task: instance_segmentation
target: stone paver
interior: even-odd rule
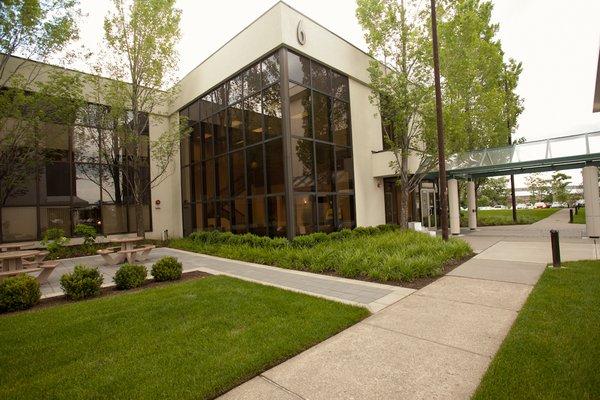
[[[144,263],[150,272],[152,264],[162,257],[167,256],[174,256],[182,262],[184,271],[200,270],[214,274],[222,274],[256,282],[354,304],[366,305],[373,311],[377,311],[414,292],[413,289],[314,274],[300,271],[289,270],[215,257],[168,248],[157,248],[151,252],[150,258]],[[104,266],[101,256],[90,256],[63,260],[60,267],[55,270],[46,284],[42,285],[42,293],[45,297],[62,294],[59,283],[60,276],[71,271],[77,263],[98,267],[104,277],[105,286],[112,285],[114,275],[118,268],[117,266]]]
[[[515,262],[511,261],[493,260],[482,258],[474,258],[464,263],[449,273],[448,276],[457,276],[469,278],[525,284],[530,285],[534,285],[537,281],[546,267],[546,263]]]

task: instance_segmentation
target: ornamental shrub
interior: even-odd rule
[[[97,232],[94,227],[86,224],[76,224],[74,231],[75,235],[83,237],[84,240],[83,245],[90,246],[94,244],[97,236]]]
[[[297,236],[293,239],[292,244],[294,247],[301,248],[308,248],[313,247],[318,244],[331,240],[330,236],[325,233],[321,232],[309,234],[307,235]]]
[[[147,276],[147,268],[143,265],[137,265],[125,263],[118,270],[115,275],[113,279],[116,285],[117,289],[121,290],[125,290],[135,288],[140,286],[144,283]]]
[[[157,261],[152,267],[151,273],[155,281],[159,282],[177,280],[181,278],[182,272],[182,264],[174,257],[166,256]]]
[[[7,312],[27,309],[37,304],[41,296],[39,281],[32,276],[24,274],[21,274],[16,276],[7,278],[1,281],[0,282],[0,312]]]
[[[60,279],[60,285],[64,292],[67,298],[74,300],[78,300],[95,296],[100,293],[100,288],[103,282],[103,277],[97,268],[93,268],[83,265],[77,265],[72,273],[64,274]]]
[[[50,228],[45,231],[41,244],[46,247],[48,251],[53,252],[57,252],[65,245],[69,242],[69,238],[66,237],[63,229],[59,228]]]

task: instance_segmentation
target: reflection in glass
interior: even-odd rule
[[[215,159],[215,169],[217,176],[218,191],[218,195],[222,198],[229,198],[229,181],[228,158],[226,154]]]
[[[67,236],[71,236],[71,224],[70,211],[69,207],[40,207],[40,230],[43,234],[47,229],[54,228],[59,228],[63,230]]]
[[[355,227],[354,214],[355,216],[354,205],[354,196],[339,195],[337,201],[337,210],[338,228],[340,229],[347,228],[351,229]]]
[[[229,81],[229,95],[228,104],[232,104],[242,99],[242,92],[243,84],[241,75],[236,77]]]
[[[244,113],[245,115],[244,122],[246,130],[246,141],[248,145],[260,142],[263,139],[262,134],[263,131],[262,126],[262,113],[261,98],[260,93],[249,98],[244,101]]]
[[[234,152],[230,154],[231,162],[231,178],[232,196],[246,196],[245,169],[245,165],[244,150]]]
[[[294,208],[296,224],[296,234],[299,235],[307,234],[315,232],[316,228],[316,218],[314,204],[314,195],[296,195],[294,198]]]
[[[310,85],[310,63],[309,59],[291,52],[288,52],[288,57],[289,79],[298,83],[306,85]]]
[[[333,179],[335,168],[333,154],[333,146],[328,144],[320,143],[316,143],[316,157],[317,179],[317,192],[330,192],[334,191]]]
[[[284,178],[284,169],[282,139],[277,139],[272,141],[266,142],[265,146],[266,158],[266,169],[267,177],[268,193],[282,193],[285,191]]]
[[[214,147],[215,155],[221,154],[227,151],[227,142],[226,125],[227,115],[226,111],[222,111],[212,117],[213,126],[214,134]]]
[[[246,220],[247,210],[247,201],[246,197],[238,197],[233,200],[232,221],[232,228],[233,232],[238,233],[243,233],[247,232]]]
[[[263,149],[262,145],[259,145],[247,148],[246,153],[247,176],[248,186],[248,191],[249,195],[264,194],[265,190],[264,184],[263,153]]]
[[[236,105],[228,109],[229,115],[229,140],[230,150],[241,148],[244,146],[243,118],[243,112],[240,105]]]
[[[267,198],[268,218],[269,235],[274,236],[281,237],[285,237],[287,234],[287,222],[286,207],[285,196],[272,196]]]
[[[272,83],[277,82],[279,79],[280,72],[279,68],[278,53],[272,55],[266,59],[262,63],[262,75],[263,87],[265,87]]]
[[[331,195],[326,196],[318,196],[318,221],[319,231],[328,233],[335,230],[334,211],[335,196]]]
[[[332,119],[333,141],[336,145],[350,146],[351,144],[350,119],[349,121],[350,112],[348,104],[337,100],[333,101]]]
[[[204,200],[203,192],[204,190],[203,174],[201,169],[202,163],[197,163],[192,165],[192,188],[193,196],[192,201],[199,202]]]
[[[331,90],[331,86],[330,73],[329,69],[322,65],[313,61],[311,64],[312,80],[312,84],[314,88],[325,93],[330,94]]]
[[[217,226],[216,209],[215,202],[211,201],[209,201],[206,205],[206,222],[205,227],[208,229],[215,229]]]
[[[308,140],[292,139],[292,158],[291,162],[292,172],[293,187],[295,191],[314,191],[314,169],[313,146],[313,142]]]
[[[3,241],[20,241],[35,240],[37,236],[37,214],[36,207],[6,207],[2,209],[2,227]]]
[[[289,94],[290,92],[290,115],[291,135],[295,136],[312,137],[311,116],[311,101],[310,90],[298,85],[290,84]]]
[[[102,218],[103,234],[112,234],[123,233],[127,232],[127,206],[114,204],[113,205],[107,204],[102,204]]]
[[[182,140],[187,142],[191,141],[192,153],[192,161],[196,162],[202,160],[202,139],[200,127],[200,124],[196,123],[197,124],[192,125],[192,131],[189,136]]]
[[[280,85],[274,85],[263,92],[263,113],[265,116],[266,139],[282,135],[282,106],[280,94]]]
[[[85,127],[75,127],[73,134],[73,146],[74,158],[76,162],[93,163],[99,163],[99,140],[100,135],[97,129]]]
[[[334,71],[332,73],[333,95],[337,98],[347,101],[349,101],[348,78],[345,76],[339,74]]]
[[[199,230],[197,229],[202,229],[204,226],[204,207],[205,207],[203,203],[197,203],[196,205],[195,203],[194,218],[194,222],[193,226],[190,227],[190,230],[194,229]]]
[[[244,97],[247,97],[256,93],[261,90],[261,79],[260,64],[256,64],[248,69],[243,75],[244,83]]]
[[[331,132],[330,125],[330,113],[331,115],[330,99],[329,97],[317,92],[314,92],[314,121],[315,139],[326,141],[331,141],[330,132]]]
[[[259,235],[266,235],[267,233],[266,221],[265,204],[265,200],[264,196],[256,196],[248,200],[249,216],[249,232]]]
[[[214,160],[209,160],[204,163],[203,173],[204,172],[205,193],[206,197],[210,199],[215,197],[215,164]]]
[[[204,159],[212,158],[214,156],[213,143],[213,129],[212,125],[209,120],[207,120],[201,123],[201,134],[203,138],[203,143],[202,145],[204,153]]]
[[[228,201],[223,201],[216,204],[220,207],[218,211],[219,217],[220,229],[223,231],[231,231],[231,215],[230,217],[231,203]]]
[[[336,179],[335,181],[337,192],[349,192],[354,189],[353,166],[352,150],[348,148],[344,148],[336,147]]]

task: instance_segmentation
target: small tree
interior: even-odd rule
[[[560,172],[555,172],[551,178],[550,185],[552,196],[553,202],[566,203],[571,199],[570,193],[567,187],[572,182],[568,180],[572,178],[570,176]]]
[[[399,221],[401,227],[408,227],[408,197],[427,173],[437,163],[425,134],[429,131],[423,128],[426,105],[431,99],[431,77],[428,59],[431,47],[427,38],[426,20],[416,7],[416,3],[410,0],[357,0],[357,18],[363,28],[370,53],[374,58],[369,67],[372,94],[369,99],[377,106],[382,120],[385,144],[392,152],[395,158],[391,165],[396,173],[400,196]],[[409,157],[416,156],[419,161],[415,171],[409,171]]]
[[[180,140],[188,131],[187,124],[171,120],[162,134],[152,139],[147,135],[152,114],[164,115],[176,94],[175,73],[178,59],[175,46],[180,36],[180,11],[174,7],[175,0],[113,0],[113,9],[104,21],[104,37],[105,49],[96,67],[96,72],[111,78],[90,77],[90,81],[99,104],[106,104],[108,107],[89,107],[84,111],[85,117],[98,132],[82,131],[82,135],[91,134],[89,142],[100,140],[100,156],[108,165],[116,188],[122,179],[123,188],[135,206],[135,217],[138,236],[144,236],[143,205],[148,199],[147,193],[173,171],[173,159],[177,152]],[[146,168],[149,155],[152,162],[152,173]]]
[[[497,178],[487,178],[481,183],[479,187],[480,199],[488,204],[479,203],[483,206],[490,205],[505,205],[507,201],[508,191],[507,185],[509,180],[505,177],[499,177]]]
[[[535,202],[542,202],[548,200],[550,191],[550,187],[547,180],[543,179],[540,174],[534,173],[526,178],[526,184],[528,189],[530,193],[530,201]]]

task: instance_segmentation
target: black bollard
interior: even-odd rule
[[[551,240],[552,253],[553,267],[557,267],[556,268],[560,267],[561,261],[560,253],[559,240],[559,232],[556,230],[550,230]]]
[[[573,219],[574,217],[573,213],[573,209],[569,209],[570,218],[569,221],[571,223],[573,223]]]

